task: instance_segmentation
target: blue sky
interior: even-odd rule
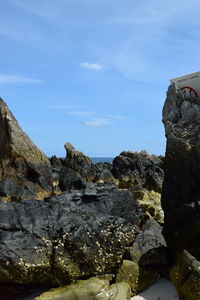
[[[29,135],[36,145],[40,148],[49,156],[53,155],[64,156],[65,152],[63,146],[65,142],[70,142],[79,150],[90,156],[105,157],[115,156],[124,150],[140,151],[144,150],[156,154],[165,154],[165,143],[164,130],[161,121],[161,114],[169,79],[200,70],[200,0],[181,1],[175,0],[145,0],[141,1],[129,0],[7,0],[0,0],[0,17],[0,95],[6,102],[16,117],[24,131]]]

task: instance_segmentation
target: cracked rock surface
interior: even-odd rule
[[[138,231],[137,226],[140,217],[138,208],[129,192],[117,190],[110,185],[107,187],[99,186],[82,191],[66,192],[59,196],[52,197],[43,201],[32,200],[19,203],[0,203],[0,283],[47,284],[54,284],[63,285],[81,277],[85,277],[113,272],[121,261],[122,257],[134,240],[135,236]]]

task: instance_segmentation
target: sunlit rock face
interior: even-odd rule
[[[164,234],[168,244],[173,250],[179,250],[186,249],[194,256],[199,259],[200,257],[200,169],[200,98],[189,98],[184,96],[180,91],[176,89],[175,85],[171,85],[168,90],[166,99],[163,110],[163,120],[167,140],[166,151],[165,165],[164,169],[165,173],[162,195],[162,205],[165,215]]]
[[[3,182],[8,186],[7,180],[12,179],[15,181],[9,189],[13,189],[13,185],[17,184],[24,190],[25,188],[25,198],[30,198],[34,196],[39,199],[45,198],[47,196],[51,193],[52,179],[52,175],[49,160],[33,143],[20,127],[17,121],[4,101],[0,97],[0,181]],[[5,193],[0,191],[0,197],[5,197],[4,201],[15,200],[19,200],[24,197],[22,194],[18,194],[14,199]]]

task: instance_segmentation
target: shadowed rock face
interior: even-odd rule
[[[44,189],[48,190],[47,194],[51,189],[49,185],[51,185],[52,176],[50,167],[50,163],[47,157],[35,146],[27,135],[23,131],[20,127],[17,121],[11,112],[8,108],[5,102],[0,98],[0,181],[5,181],[8,179],[12,178],[16,180],[17,184],[24,188],[30,182],[39,186],[32,187],[34,191],[41,192],[41,194]]]
[[[165,215],[164,234],[168,244],[171,248],[177,250],[186,249],[194,256],[199,259],[200,257],[200,169],[200,100],[197,98],[185,98],[181,92],[172,84],[169,88],[163,110],[163,121],[165,128],[167,142],[165,164],[165,175],[162,194],[162,205]]]

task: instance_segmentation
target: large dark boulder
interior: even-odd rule
[[[49,159],[35,146],[27,135],[23,131],[20,127],[17,121],[11,112],[8,108],[5,102],[0,98],[0,182],[5,181],[9,179],[14,179],[19,186],[23,188],[27,189],[30,183],[30,188],[31,192],[34,192],[36,198],[42,199],[51,194],[52,188],[52,176]]]
[[[124,254],[128,251],[129,247],[133,242],[138,231],[138,226],[141,217],[140,212],[129,191],[115,189],[112,185],[92,185],[83,190],[70,192],[65,192],[61,195],[52,197],[43,201],[29,200],[20,202],[0,203],[0,283],[4,285],[13,284],[63,285],[79,278],[87,278],[90,276],[114,272],[121,261]]]
[[[122,261],[122,263],[117,273],[116,278],[117,282],[125,281],[130,285],[133,296],[134,295],[141,291],[146,289],[158,280],[162,276],[164,275],[164,270],[168,267],[169,261],[166,244],[164,238],[162,234],[162,227],[154,219],[150,218],[146,222],[141,232],[138,233],[133,243],[130,247],[129,260],[126,259]]]
[[[118,156],[113,160],[113,165],[112,172],[115,178],[119,180],[120,187],[125,188],[131,188],[134,190],[142,189],[153,190],[160,193],[162,188],[162,184],[164,175],[163,170],[163,162],[162,158],[155,155],[150,155],[145,151],[140,152],[124,151]]]
[[[165,167],[164,165],[165,175],[162,194],[162,206],[165,214],[164,233],[168,245],[174,252],[185,249],[199,260],[200,258],[200,170],[200,98],[189,98],[184,96],[180,90],[177,90],[174,84],[169,87],[163,110],[163,121],[165,128],[167,141],[166,150]]]
[[[60,171],[59,184],[59,186],[62,191],[65,191],[73,189],[82,189],[86,187],[86,181],[80,174],[75,171],[71,170],[71,169],[66,167],[62,167]]]
[[[67,164],[66,160],[62,158],[59,158],[53,155],[50,159],[52,170],[53,175],[54,179],[61,191],[67,191],[77,189],[82,189],[86,187],[86,179],[82,177],[79,173],[66,166]]]

